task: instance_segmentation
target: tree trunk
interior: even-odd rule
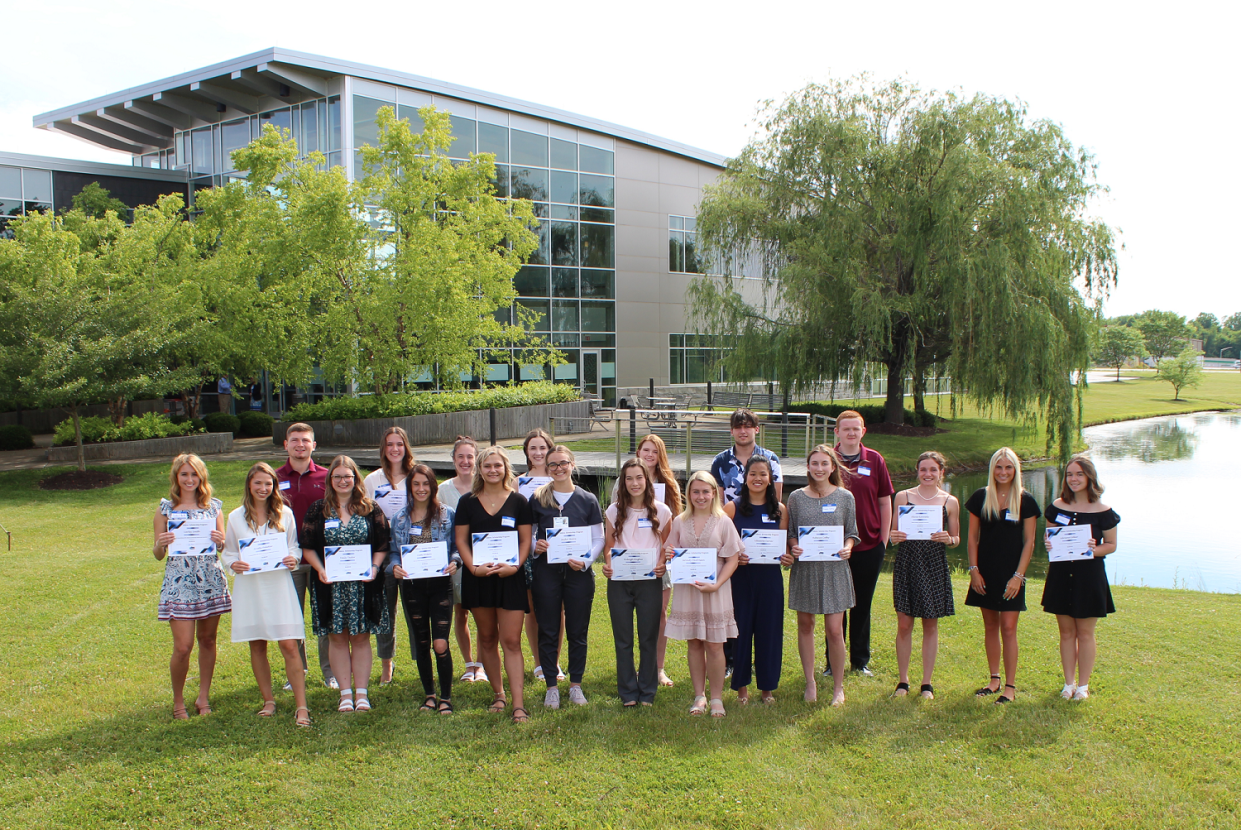
[[[86,468],[84,457],[84,449],[78,408],[75,404],[71,409],[72,416],[74,424],[77,453],[78,469],[81,472],[85,472]]]
[[[913,385],[914,409],[917,413],[926,411],[924,398],[926,385],[926,377],[927,367],[924,365],[915,365],[913,377]]]
[[[187,392],[188,414],[191,419],[201,418],[200,414],[202,389],[201,381]]]
[[[108,399],[109,416],[115,426],[119,427],[123,426],[126,417],[127,399],[122,395],[117,397]]]
[[[888,424],[899,425],[903,424],[904,379],[909,345],[909,322],[903,318],[894,325],[892,333],[892,344],[887,363],[887,392],[885,406],[885,420]]]

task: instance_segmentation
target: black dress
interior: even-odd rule
[[[520,566],[514,575],[503,577],[497,576],[477,577],[469,569],[463,570],[461,585],[462,606],[467,609],[479,607],[528,612],[527,588],[523,572]],[[533,524],[533,516],[530,505],[526,498],[512,491],[499,511],[493,515],[488,513],[475,495],[468,494],[461,496],[455,516],[455,526],[468,526],[470,533],[516,531],[522,525],[529,526]]]
[[[895,610],[908,616],[924,619],[952,616],[955,612],[950,573],[944,543],[927,540],[906,540],[897,547],[893,571],[893,593]],[[947,529],[949,518],[945,505],[942,509],[943,528]]]
[[[999,518],[986,518],[982,516],[987,489],[983,487],[974,492],[964,505],[971,516],[971,521],[979,522],[978,569],[986,587],[986,594],[979,594],[971,588],[967,590],[965,605],[1000,611],[1026,611],[1024,582],[1013,599],[1005,600],[1003,596],[1006,586],[1018,568],[1024,543],[1023,522],[1029,518],[1037,518],[1041,513],[1037,500],[1027,492],[1021,493],[1020,516],[1012,519],[1008,518],[1008,509],[1004,510]]]
[[[1049,563],[1042,602],[1045,612],[1080,619],[1103,617],[1116,611],[1105,572],[1104,559],[1096,557],[1088,560],[1053,562]],[[1063,510],[1052,504],[1047,507],[1045,515],[1049,526],[1090,524],[1095,543],[1103,543],[1103,532],[1117,526],[1121,518],[1112,510],[1089,513]]]

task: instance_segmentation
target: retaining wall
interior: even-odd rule
[[[83,449],[86,461],[129,459],[133,458],[166,457],[170,460],[180,453],[195,453],[200,455],[225,453],[233,451],[233,437],[231,433],[206,433],[201,434],[135,441],[113,442],[85,445]],[[77,449],[75,444],[50,448],[47,452],[47,461],[59,463],[75,463],[77,459]]]

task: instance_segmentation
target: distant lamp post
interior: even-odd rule
[[[1220,350],[1220,356],[1222,360],[1222,357],[1224,352],[1232,350],[1233,347],[1225,347]]]

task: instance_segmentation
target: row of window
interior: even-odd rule
[[[39,211],[51,211],[53,207],[52,175],[50,171],[4,166],[0,166],[0,238],[8,238],[12,235],[8,228],[8,219]]]

